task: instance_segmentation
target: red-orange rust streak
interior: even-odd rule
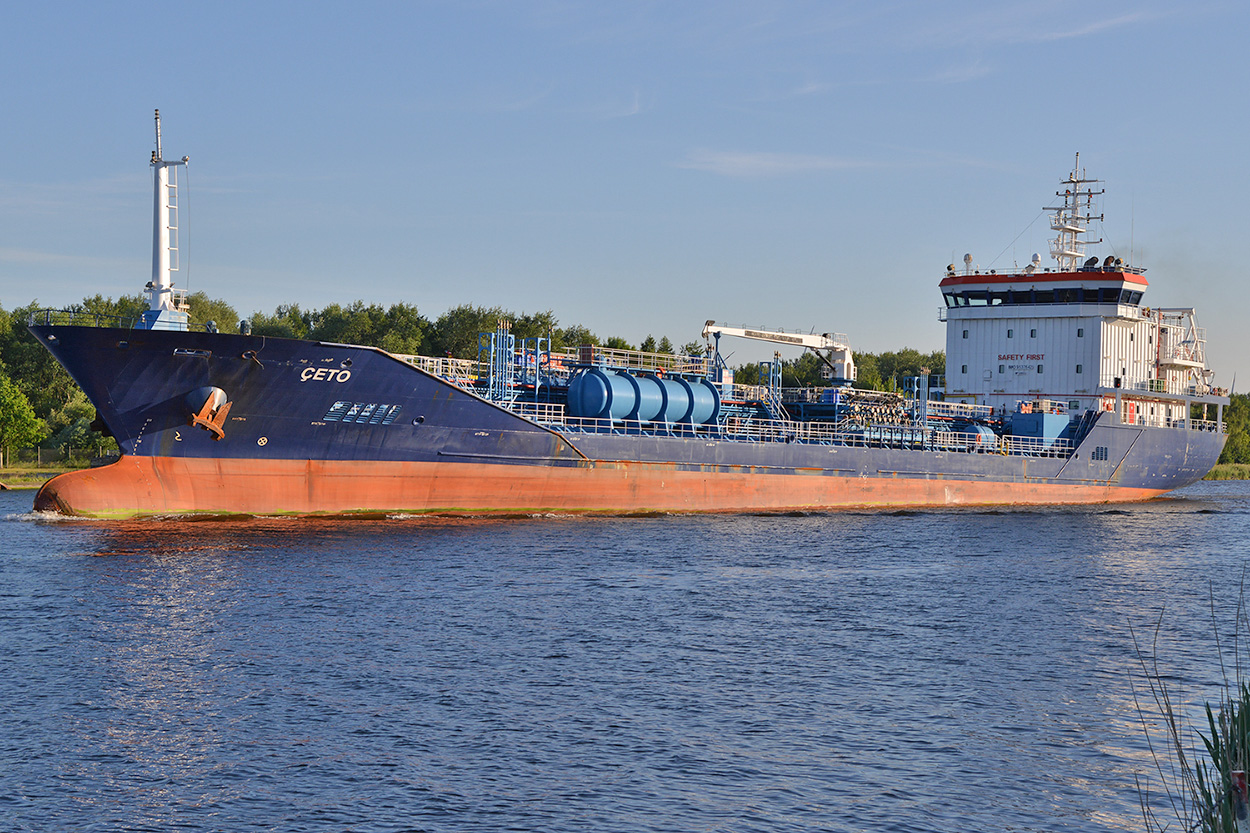
[[[137,515],[197,513],[312,514],[374,511],[505,513],[541,511],[585,512],[799,510],[860,507],[1086,503],[1142,500],[1161,494],[1163,490],[1106,486],[962,481],[950,479],[863,478],[855,476],[803,476],[778,474],[685,472],[661,465],[611,463],[568,468],[477,464],[124,457],[110,466],[62,474],[46,483],[36,496],[34,508],[93,517],[129,517]]]

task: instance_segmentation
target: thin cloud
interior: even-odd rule
[[[1132,13],[1100,21],[1096,21],[1072,29],[1041,34],[1037,39],[1043,41],[1053,41],[1090,36],[1137,23],[1149,19],[1151,15],[1140,13]]]
[[[786,153],[697,150],[692,152],[677,167],[704,171],[724,176],[750,178],[782,176],[821,171],[840,170],[868,167],[871,163],[837,156]]]
[[[982,78],[990,74],[991,68],[979,60],[959,66],[952,66],[938,72],[928,78],[931,82],[939,84],[954,84],[965,83]]]
[[[547,99],[553,91],[554,87],[549,85],[547,87],[531,94],[499,99],[486,103],[482,108],[489,112],[520,112],[532,109]]]
[[[632,99],[621,103],[608,104],[595,109],[594,114],[604,119],[611,119],[626,118],[638,115],[645,111],[648,107],[644,104],[640,91],[634,89]]]
[[[988,12],[955,19],[913,30],[910,34],[910,41],[913,45],[939,43],[950,45],[969,46],[1003,45],[1052,42],[1088,37],[1146,22],[1161,17],[1160,13],[1138,11],[1101,19],[1067,25],[1055,22],[1062,19],[1062,15],[1056,15],[1051,7],[1038,7],[1032,3],[1023,5],[1003,6]]]

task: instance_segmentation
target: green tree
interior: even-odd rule
[[[11,379],[25,396],[38,416],[45,417],[55,409],[66,403],[77,386],[64,369],[27,329],[26,323],[31,314],[41,307],[36,301],[10,312],[8,326],[0,343],[0,359]]]
[[[653,353],[657,352],[657,345],[656,341],[652,335],[648,334],[641,344],[639,348],[642,352]]]
[[[674,353],[674,346],[667,336],[663,336],[660,340],[656,348],[655,352],[659,353],[670,354],[670,355]]]
[[[276,308],[272,316],[259,312],[254,312],[249,320],[254,335],[260,335],[283,338],[307,338],[309,329],[308,317],[297,304],[293,305],[282,305]]]
[[[535,338],[539,337],[554,338],[559,328],[558,322],[552,310],[530,314],[523,313],[518,316],[510,316],[512,320],[512,334],[518,338]]]
[[[100,326],[119,326],[128,327],[138,320],[150,304],[140,295],[121,296],[115,301],[111,298],[97,294],[84,299],[81,303],[69,306],[69,310],[100,316]]]
[[[386,312],[383,325],[383,333],[380,342],[376,345],[392,353],[405,354],[417,354],[422,353],[431,324],[429,320],[420,314],[416,306],[403,303],[398,303],[391,306]]]
[[[1223,413],[1228,433],[1228,438],[1224,449],[1219,459],[1219,463],[1250,463],[1250,395],[1242,394],[1233,394],[1230,398],[1230,405],[1225,408]]]
[[[0,448],[30,447],[36,444],[47,435],[47,427],[36,415],[28,399],[6,374],[0,372]]]
[[[767,383],[767,378],[762,369],[760,363],[752,363],[737,367],[734,371],[734,380],[735,384],[746,385],[761,385]]]
[[[47,420],[48,431],[51,435],[50,445],[57,448],[67,446],[72,449],[93,448],[100,446],[116,447],[113,440],[92,429],[92,424],[96,417],[96,410],[82,391],[76,387],[71,393],[69,400],[50,414]]]
[[[637,349],[623,338],[616,336],[611,336],[604,342],[603,346],[610,349],[625,350],[633,350]]]
[[[598,337],[586,327],[581,325],[574,325],[557,331],[556,337],[553,341],[553,349],[560,350],[570,347],[578,347],[584,345],[596,345],[600,343]]]
[[[857,371],[857,380],[852,384],[855,388],[867,390],[883,390],[882,378],[878,366],[878,359],[876,355],[869,353],[859,353],[854,355]]]
[[[695,341],[691,341],[682,346],[681,353],[686,356],[699,357],[705,355],[705,347],[702,343]]]
[[[220,299],[211,299],[205,292],[199,291],[188,295],[187,299],[189,307],[188,317],[190,324],[194,327],[203,327],[208,321],[213,321],[221,332],[236,332],[240,320],[240,316],[231,305]]]
[[[495,331],[500,320],[509,319],[509,314],[499,306],[490,308],[461,305],[447,311],[435,321],[431,331],[430,352],[436,355],[449,355],[457,358],[476,359],[478,355],[479,333]]]

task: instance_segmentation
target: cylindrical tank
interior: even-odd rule
[[[652,376],[651,378],[658,386],[664,395],[664,406],[662,411],[658,416],[658,421],[669,423],[679,422],[688,415],[690,408],[689,386],[680,379],[664,378]]]
[[[965,423],[954,428],[954,432],[965,436],[971,446],[982,448],[993,448],[997,443],[997,436],[991,428],[985,425],[973,423]]]
[[[686,420],[694,424],[710,424],[716,422],[719,414],[720,396],[718,389],[711,381],[705,378],[699,378],[690,382],[692,405],[691,410]]]
[[[568,413],[574,417],[652,422],[705,424],[715,422],[719,412],[720,397],[715,385],[706,379],[665,378],[654,375],[635,376],[625,371],[591,367],[580,372],[570,383],[568,393]]]
[[[663,416],[665,401],[664,392],[660,380],[650,376],[633,376],[623,371],[617,371],[622,375],[628,376],[635,385],[637,396],[637,404],[634,412],[628,415],[627,418],[646,422],[655,421],[665,421]]]
[[[624,419],[635,410],[637,402],[637,386],[630,377],[595,367],[581,371],[571,382],[568,391],[568,414],[577,417],[600,419]]]

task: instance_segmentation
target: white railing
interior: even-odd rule
[[[1000,438],[1000,448],[1003,453],[1011,455],[1065,457],[1072,453],[1073,447],[1070,440],[1061,438],[1049,440],[1039,438],[1007,436]]]
[[[569,434],[586,433],[637,434],[715,439],[734,442],[773,443],[794,443],[925,450],[965,453],[986,453],[1034,457],[1068,457],[1073,451],[1072,443],[1065,439],[1047,440],[1039,438],[1006,437],[937,430],[901,425],[875,425],[856,427],[821,421],[796,421],[731,417],[720,425],[702,425],[650,423],[637,421],[587,418],[569,416],[563,405],[543,403],[512,403],[510,410],[541,425]],[[1217,430],[1212,422],[1201,430]]]
[[[1161,379],[1131,379],[1124,377],[1107,376],[1100,379],[1100,385],[1104,389],[1103,396],[1111,396],[1116,387],[1127,393],[1162,393],[1200,397],[1205,396],[1228,396],[1226,389],[1200,383],[1195,383],[1190,379],[1169,380]],[[1118,386],[1115,382],[1118,377],[1121,382]]]
[[[564,405],[551,403],[512,403],[508,409],[519,415],[530,419],[541,424],[562,425],[566,424],[566,413]]]
[[[706,375],[709,367],[708,357],[677,354],[657,353],[609,348],[592,345],[565,349],[564,358],[568,364],[603,364],[611,367],[650,372],[661,370],[665,372]]]
[[[994,406],[930,400],[926,404],[927,416],[957,418],[982,418],[992,416],[994,411]]]
[[[756,401],[764,401],[768,394],[768,387],[760,385],[746,385],[734,384],[724,398],[733,401],[741,401],[745,402]]]
[[[467,380],[471,381],[477,378],[478,361],[473,360],[452,358],[448,357],[432,357],[404,354],[392,354],[396,358],[427,372],[441,377],[456,380]]]

